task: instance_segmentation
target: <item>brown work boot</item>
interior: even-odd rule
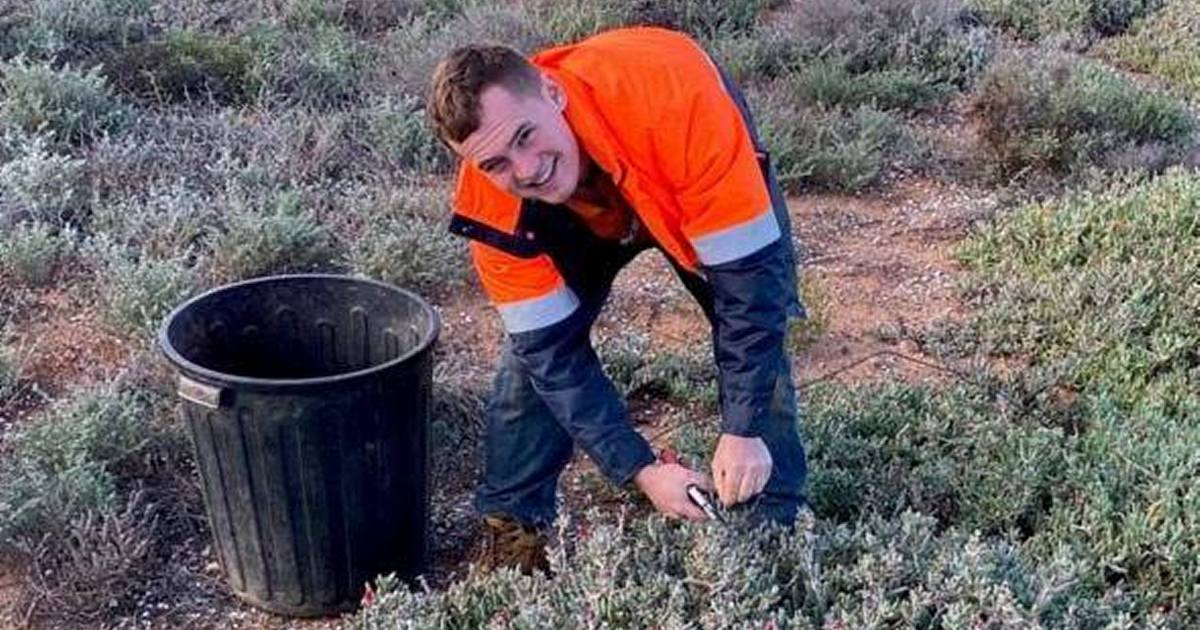
[[[549,574],[549,565],[546,553],[546,537],[536,529],[525,525],[509,516],[501,514],[489,514],[483,518],[483,543],[477,562],[481,570],[489,572],[506,567],[518,568],[523,574],[530,575],[536,570],[544,574]]]

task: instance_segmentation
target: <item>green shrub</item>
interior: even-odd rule
[[[1165,0],[1052,0],[1045,2],[1030,0],[972,0],[973,7],[986,23],[1007,30],[1027,40],[1056,39],[1064,43],[1083,45],[1096,38],[1117,35],[1126,31],[1137,19],[1153,13],[1163,6]]]
[[[432,72],[437,63],[457,47],[472,43],[501,43],[528,54],[550,43],[541,26],[519,5],[482,3],[470,5],[447,21],[426,16],[416,18],[388,32],[377,58],[371,82],[373,91],[387,95],[393,101],[402,101],[406,98],[424,99]]]
[[[192,271],[181,258],[154,258],[120,246],[101,236],[88,243],[88,254],[96,268],[99,279],[98,287],[100,314],[104,322],[113,330],[135,340],[150,340],[167,314],[197,289],[197,283]]]
[[[870,105],[881,110],[923,110],[939,102],[950,92],[948,84],[938,84],[920,72],[905,68],[868,71],[860,74],[851,74],[840,61],[819,60],[804,65],[793,74],[790,81],[800,100],[807,104],[823,107],[842,107],[853,108],[863,105]]]
[[[64,531],[72,519],[90,510],[114,506],[117,499],[121,467],[131,465],[146,445],[146,409],[141,399],[114,386],[80,390],[27,424],[19,427],[8,437],[12,452],[0,463],[0,546],[10,549]]]
[[[910,627],[998,627],[1078,626],[1093,620],[1120,622],[1120,603],[1089,598],[1075,586],[1077,568],[1068,557],[1042,567],[1031,566],[1011,541],[980,538],[957,530],[939,531],[932,519],[908,512],[895,519],[872,518],[850,527],[819,523],[813,535],[747,531],[736,527],[672,526],[654,518],[630,523],[590,512],[586,530],[578,532],[573,555],[559,551],[552,557],[558,573],[552,578],[526,577],[510,572],[472,574],[441,592],[407,590],[391,577],[380,582],[380,597],[353,620],[355,628],[431,627],[697,627],[701,628]]]
[[[445,189],[410,186],[365,199],[365,203],[350,212],[360,223],[345,235],[350,267],[357,273],[367,277],[425,292],[443,290],[462,285],[469,273],[468,254],[463,240],[449,233],[445,225],[447,202]]]
[[[334,107],[353,102],[360,93],[368,52],[359,41],[335,26],[322,25],[300,32],[287,32],[271,27],[260,27],[249,34],[249,46],[260,51],[257,64],[252,68],[251,79],[264,84],[268,98],[281,100],[287,103],[316,107]]]
[[[364,143],[375,158],[377,172],[425,175],[448,175],[454,164],[454,158],[437,138],[426,117],[422,101],[415,97],[402,97],[398,100],[384,97],[372,101],[362,112],[366,129]]]
[[[74,247],[74,231],[68,227],[60,230],[44,223],[22,223],[0,235],[0,270],[23,283],[34,286],[40,286],[47,283],[62,260],[71,253]]]
[[[0,164],[0,229],[9,229],[18,222],[31,221],[61,225],[76,219],[85,210],[87,187],[83,160],[56,153],[48,147],[49,141],[43,136],[25,136],[21,134],[12,134],[14,149],[11,159]]]
[[[329,269],[337,263],[338,256],[330,232],[302,207],[303,200],[298,193],[279,193],[263,207],[247,206],[234,208],[228,215],[224,230],[212,238],[213,266],[217,278],[228,281],[282,273],[291,273]]]
[[[22,130],[29,133],[52,132],[57,140],[74,144],[82,143],[119,129],[127,119],[127,110],[113,94],[97,66],[86,72],[67,66],[57,69],[45,64],[17,58],[9,61],[0,61],[0,89],[4,96],[0,103],[0,126]]]
[[[1130,32],[1122,37],[1105,42],[1102,48],[1106,55],[1137,70],[1150,73],[1166,79],[1182,88],[1194,99],[1200,100],[1200,37],[1196,37],[1196,33],[1200,33],[1200,3],[1195,0],[1170,0],[1161,11],[1136,22]]]
[[[776,86],[766,91],[752,92],[750,98],[761,138],[769,151],[781,185],[793,192],[808,188],[853,191],[864,189],[879,182],[895,162],[904,160],[910,151],[911,142],[902,124],[893,116],[867,105],[848,110],[812,108],[798,103],[795,95],[781,90]]]
[[[148,32],[151,0],[31,0],[24,2],[0,2],[0,13],[6,17],[0,21],[0,58],[18,55],[23,53],[46,58],[62,56],[76,58],[104,49],[136,41]]]
[[[649,336],[638,334],[620,334],[603,339],[598,345],[597,350],[608,374],[623,396],[627,398],[643,397],[681,403],[694,402],[715,405],[717,398],[717,371],[708,344],[702,344],[693,351],[674,352],[655,349]]]
[[[997,174],[1012,175],[1027,171],[1077,172],[1088,166],[1112,167],[1121,165],[1122,156],[1141,149],[1158,149],[1143,156],[1158,158],[1140,167],[1153,170],[1180,159],[1189,144],[1196,123],[1182,104],[1165,95],[1142,89],[1100,64],[1058,56],[1042,59],[1017,54],[996,62],[981,79],[972,106],[980,122],[980,134],[986,155]]]
[[[992,54],[992,40],[986,29],[969,26],[962,20],[963,4],[952,0],[888,0],[881,2],[862,0],[850,1],[822,0],[798,5],[794,14],[787,18],[792,37],[800,44],[801,60],[806,63],[818,60],[838,63],[851,75],[887,70],[902,70],[921,75],[930,85],[958,89],[967,87],[978,72],[987,64]]]
[[[272,17],[280,18],[289,28],[298,29],[315,28],[328,25],[349,27],[362,34],[369,34],[390,28],[416,16],[429,12],[440,13],[453,7],[443,6],[454,2],[430,2],[426,0],[288,0],[275,5]]]
[[[223,203],[178,182],[167,186],[142,185],[142,194],[123,195],[118,198],[98,205],[93,211],[88,224],[90,231],[128,249],[136,249],[153,258],[197,258],[208,255],[207,237],[223,223]]]
[[[1192,276],[1200,260],[1200,176],[1176,170],[1149,182],[1121,181],[1102,191],[1075,193],[1060,200],[1026,206],[974,238],[961,251],[962,260],[979,272],[972,292],[985,308],[970,328],[979,349],[990,353],[1021,356],[1040,364],[1068,363],[1077,388],[1123,392],[1126,398],[1137,398],[1154,381],[1194,370],[1197,360],[1194,350],[1200,343],[1200,312],[1194,306],[1200,298],[1200,289]],[[1189,376],[1199,384],[1200,373]]]
[[[117,50],[106,56],[102,72],[116,89],[143,99],[164,103],[208,101],[224,104],[244,103],[257,95],[258,86],[252,73],[254,52],[243,40],[189,31],[178,31],[167,34],[162,40],[141,43]]]

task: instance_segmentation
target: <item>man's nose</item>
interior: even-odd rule
[[[514,173],[519,183],[524,184],[535,178],[539,169],[540,161],[536,153],[529,151],[517,151],[514,156],[513,160],[514,168]]]

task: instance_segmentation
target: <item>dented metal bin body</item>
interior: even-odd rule
[[[267,277],[215,289],[182,305],[166,320],[158,338],[164,352],[177,369],[183,416],[193,436],[216,552],[231,587],[240,598],[272,612],[301,616],[334,614],[355,608],[366,582],[387,571],[411,577],[423,569],[427,554],[429,418],[433,346],[440,326],[435,311],[417,295],[380,283],[330,274]]]

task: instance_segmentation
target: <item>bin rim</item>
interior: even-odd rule
[[[271,389],[326,386],[360,378],[404,363],[413,357],[428,350],[436,340],[440,331],[440,317],[436,309],[425,299],[413,291],[373,279],[343,274],[306,273],[302,274],[281,274],[259,277],[218,286],[188,299],[176,307],[165,317],[156,336],[159,348],[174,366],[184,372],[219,385],[228,385],[252,389]],[[186,358],[174,348],[169,339],[169,328],[178,315],[193,305],[216,294],[257,284],[265,284],[282,280],[328,280],[369,284],[393,293],[398,293],[420,305],[427,312],[431,326],[423,337],[408,351],[393,359],[362,369],[319,377],[297,378],[263,378],[224,373],[201,365]]]

